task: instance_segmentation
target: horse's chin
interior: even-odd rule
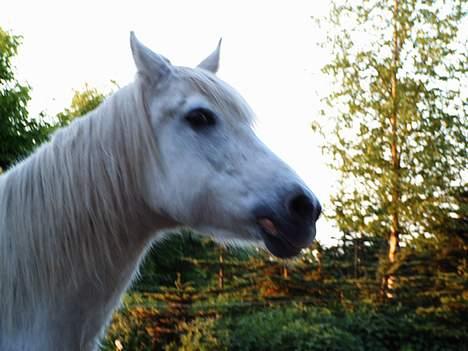
[[[265,245],[270,253],[279,258],[291,258],[297,256],[301,252],[301,248],[295,247],[290,244],[286,241],[277,236],[274,236],[264,232],[262,236],[264,241]]]
[[[279,235],[272,235],[267,231],[257,228],[254,230],[240,231],[235,233],[228,230],[218,228],[206,227],[196,228],[196,230],[210,237],[219,244],[224,245],[249,248],[254,247],[262,247],[267,249],[273,256],[280,258],[291,258],[297,256],[301,252],[302,248],[293,245]],[[243,232],[249,233],[244,236],[239,234]],[[253,235],[250,233],[256,233]]]

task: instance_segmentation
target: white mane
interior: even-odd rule
[[[142,92],[137,84],[122,89],[103,103],[99,108],[74,122],[67,129],[56,132],[50,142],[42,146],[30,157],[5,174],[0,179],[0,275],[0,349],[4,350],[1,337],[7,335],[14,335],[16,325],[24,325],[25,312],[29,323],[36,324],[35,318],[48,303],[61,298],[64,280],[68,290],[77,289],[82,274],[93,276],[95,283],[104,285],[106,272],[120,255],[127,255],[132,246],[131,235],[138,235],[138,230],[128,227],[137,223],[142,227],[148,224],[144,212],[148,210],[139,196],[142,192],[141,167],[148,162],[148,157],[155,154],[154,143],[145,111],[140,111]],[[129,213],[137,213],[140,218],[129,218]],[[32,334],[40,326],[30,325]],[[29,307],[30,311],[20,311]]]

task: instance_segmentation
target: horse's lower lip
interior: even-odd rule
[[[300,253],[301,249],[291,245],[285,240],[277,236],[273,236],[263,231],[262,232],[263,240],[268,250],[275,256],[281,258],[290,258],[296,256]]]

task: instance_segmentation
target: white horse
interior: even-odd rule
[[[220,242],[247,241],[266,246],[276,256],[289,258],[314,241],[315,223],[320,213],[320,205],[314,196],[294,173],[258,140],[251,127],[252,111],[237,92],[215,76],[219,59],[219,47],[195,69],[174,66],[166,59],[143,46],[131,33],[131,46],[138,73],[135,82],[118,91],[95,110],[54,135],[51,141],[43,145],[31,156],[0,177],[0,351],[95,350],[106,325],[137,270],[140,261],[152,242],[169,229],[179,226],[189,226],[211,235]]]

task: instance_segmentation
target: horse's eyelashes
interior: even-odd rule
[[[216,118],[213,112],[207,109],[201,108],[196,109],[192,110],[186,114],[185,119],[190,125],[194,129],[199,129],[208,127],[216,125]]]

